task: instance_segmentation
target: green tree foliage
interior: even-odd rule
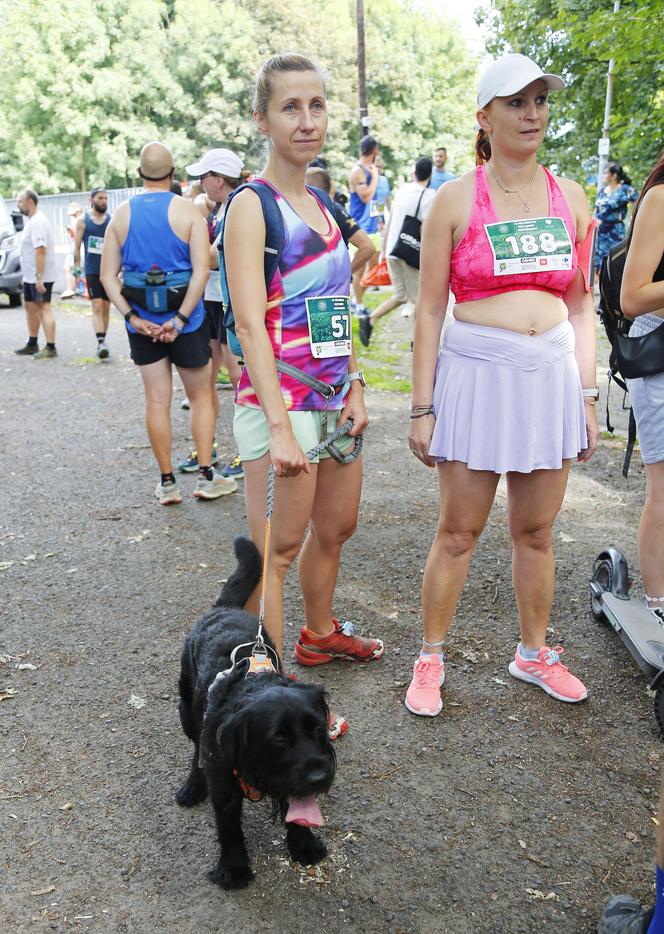
[[[43,193],[83,189],[99,183],[119,187],[134,181],[138,152],[145,142],[157,138],[170,145],[179,169],[214,145],[226,145],[243,154],[250,167],[260,168],[263,146],[251,119],[254,78],[261,61],[274,52],[295,49],[311,56],[327,72],[330,122],[325,152],[338,181],[344,182],[359,141],[354,0],[329,0],[324,4],[295,4],[290,0],[3,0],[3,28],[0,38],[4,80],[0,108],[0,190],[8,196],[27,183]],[[371,0],[367,15],[368,91],[372,130],[380,139],[391,175],[406,175],[414,159],[440,144],[446,145],[455,169],[470,165],[476,64],[456,26],[420,2],[409,0]]]
[[[612,56],[615,61],[613,103],[610,122],[611,160],[622,162],[637,184],[642,182],[664,145],[664,59],[662,55],[661,26],[664,15],[664,3],[660,0],[623,0],[619,13],[614,14],[612,0],[492,0],[492,9],[481,17],[487,35],[492,36],[489,52],[517,51],[532,57],[542,68],[562,75],[568,83],[568,89],[551,97],[551,124],[544,157],[568,174],[579,179],[597,170],[597,142],[602,130],[608,62]]]

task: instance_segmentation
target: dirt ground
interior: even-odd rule
[[[605,441],[589,466],[573,466],[566,503],[556,527],[557,584],[550,639],[564,644],[569,662],[591,689],[587,703],[563,705],[506,673],[518,637],[502,484],[488,528],[480,541],[449,641],[444,713],[434,720],[410,716],[402,702],[418,644],[420,580],[437,513],[436,477],[411,457],[404,441],[408,396],[368,390],[371,428],[365,439],[365,484],[358,532],[345,549],[336,611],[387,642],[385,658],[365,667],[337,664],[305,675],[323,682],[352,727],[337,745],[338,773],[331,795],[321,801],[330,856],[309,871],[287,861],[282,828],[270,823],[268,804],[245,806],[245,826],[256,879],[246,891],[226,894],[205,879],[217,855],[211,806],[182,810],[173,799],[190,760],[190,748],[179,726],[176,689],[181,641],[196,617],[210,606],[233,565],[231,539],[246,528],[242,493],[209,504],[192,500],[193,478],[182,481],[186,499],[180,507],[160,508],[153,496],[155,469],[144,431],[142,393],[118,317],[112,321],[110,362],[93,363],[91,320],[76,312],[60,310],[57,361],[33,361],[12,354],[25,338],[23,311],[0,308],[0,460],[3,482],[0,522],[0,811],[2,826],[0,929],[4,934],[41,931],[313,934],[342,931],[401,934],[488,932],[592,932],[605,898],[624,890],[650,903],[653,899],[655,814],[663,752],[646,681],[614,632],[590,617],[588,582],[595,554],[610,542],[625,548],[633,577],[637,577],[635,534],[645,484],[638,454],[627,480],[621,477],[622,449]],[[291,650],[303,616],[294,578],[287,589],[287,668],[294,669]],[[220,449],[231,455],[230,393],[222,393]],[[175,448],[188,451],[188,425],[175,394]],[[388,327],[406,327],[397,316]]]

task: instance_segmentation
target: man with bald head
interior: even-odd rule
[[[172,365],[176,366],[190,402],[191,430],[198,453],[199,465],[197,485],[193,495],[200,500],[212,500],[237,490],[236,480],[220,476],[211,466],[214,414],[210,392],[210,343],[202,297],[209,273],[209,244],[206,223],[195,206],[170,191],[174,170],[172,155],[165,145],[153,141],[142,148],[138,172],[144,183],[144,190],[118,207],[106,231],[101,266],[101,280],[109,298],[125,317],[132,359],[139,368],[146,394],[146,421],[149,438],[161,475],[155,494],[163,506],[183,501],[176,484],[172,466],[172,429],[171,425]]]

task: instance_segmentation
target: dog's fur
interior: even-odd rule
[[[335,775],[335,758],[327,730],[328,711],[323,688],[292,681],[277,672],[246,676],[247,662],[240,663],[229,676],[219,679],[207,694],[218,673],[231,667],[230,653],[237,645],[254,642],[257,632],[257,618],[241,609],[261,578],[261,559],[253,542],[239,536],[233,546],[239,564],[224,586],[215,607],[198,620],[185,641],[181,659],[179,713],[184,731],[195,745],[190,774],[175,798],[182,806],[192,806],[204,800],[209,793],[214,808],[221,850],[218,864],[208,877],[226,889],[246,887],[252,875],[241,826],[243,794],[234,770],[248,785],[273,799],[273,814],[285,817],[290,799],[328,791]],[[327,855],[326,845],[309,828],[288,822],[286,840],[292,859],[307,864],[317,863]],[[268,636],[264,634],[265,642],[273,648]]]

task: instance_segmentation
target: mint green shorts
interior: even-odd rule
[[[242,462],[259,459],[269,451],[269,429],[267,420],[262,409],[236,405],[233,423],[233,431],[239,455]],[[323,411],[314,411],[288,411],[295,438],[305,454],[321,442]],[[341,410],[328,411],[327,432],[331,433],[338,426]],[[345,436],[336,442],[336,446],[340,452],[346,453],[354,446],[355,438]],[[326,450],[310,462],[316,464],[321,460],[328,459],[332,456]]]

